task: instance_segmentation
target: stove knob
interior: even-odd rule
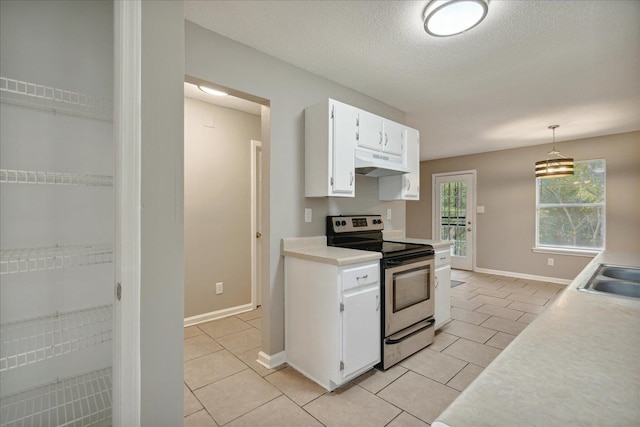
[[[346,224],[347,224],[345,220],[342,220],[341,223],[342,226],[346,226]]]
[[[338,220],[335,221],[335,226],[338,227],[340,226],[340,221]]]

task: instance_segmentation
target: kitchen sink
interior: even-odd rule
[[[578,287],[578,290],[593,293],[614,295],[633,298],[640,298],[640,268],[629,267],[608,265],[602,264],[588,281]]]

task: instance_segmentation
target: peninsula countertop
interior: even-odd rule
[[[588,280],[600,264],[610,264],[640,267],[640,254],[605,253],[594,258],[549,308],[524,330],[433,423],[433,427],[492,426],[640,426],[640,303],[640,299],[595,294],[579,291],[577,287]]]

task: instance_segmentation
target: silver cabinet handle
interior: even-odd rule
[[[356,132],[356,140],[359,141],[359,132]]]
[[[362,279],[366,279],[368,278],[368,274],[363,275],[365,276],[359,276],[355,279],[358,281]]]
[[[385,147],[388,143],[388,135],[385,131]]]
[[[382,143],[383,138],[383,134],[382,131],[379,131],[379,145],[383,144]]]
[[[354,184],[353,183],[354,177],[353,172],[350,172],[350,186]]]
[[[411,182],[409,178],[407,178],[407,189],[406,189],[408,192],[411,186]]]
[[[435,288],[438,288],[439,282],[437,275],[435,278],[435,283],[436,281],[435,285]]]
[[[380,302],[379,295],[376,295],[376,311],[379,311],[380,306]]]

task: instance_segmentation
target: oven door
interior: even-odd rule
[[[385,337],[395,333],[430,317],[434,316],[435,304],[435,291],[434,264],[433,256],[422,256],[415,258],[386,260],[384,272],[385,318]]]

